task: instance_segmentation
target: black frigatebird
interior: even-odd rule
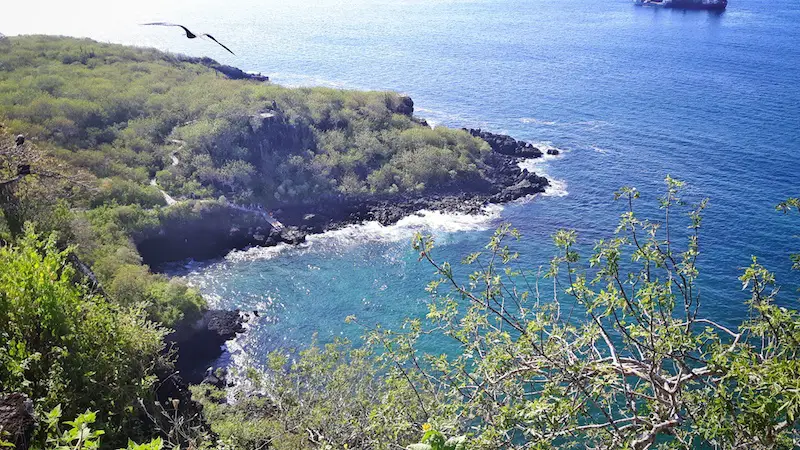
[[[230,53],[236,55],[229,48],[221,43],[211,35],[207,33],[203,33],[199,35],[199,36],[191,31],[186,27],[182,25],[164,22],[155,22],[153,23],[146,23],[141,25],[145,25],[166,26],[178,27],[182,28],[186,32],[186,37],[190,39],[194,39],[198,37],[207,37],[222,47]]]

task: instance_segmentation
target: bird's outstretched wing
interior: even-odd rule
[[[145,23],[140,25],[146,25],[167,26],[179,27],[182,28],[186,33],[187,37],[191,38],[196,37],[196,35],[183,25],[164,22],[156,22],[152,23]]]
[[[205,36],[209,38],[215,42],[233,55],[235,56],[235,52],[234,54],[229,48],[218,41],[211,35],[207,33],[204,33],[203,36]]]

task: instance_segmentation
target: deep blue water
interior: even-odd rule
[[[667,173],[690,183],[688,198],[711,197],[702,232],[700,267],[704,309],[716,318],[733,324],[747,314],[737,277],[754,253],[779,276],[785,300],[796,306],[798,275],[789,272],[788,253],[800,247],[800,219],[777,214],[773,206],[787,197],[800,195],[800,87],[800,5],[794,0],[732,0],[726,13],[685,12],[635,7],[627,0],[589,2],[582,0],[428,0],[278,1],[244,0],[159,4],[152,0],[111,7],[96,0],[68,7],[52,1],[50,15],[33,25],[10,19],[28,13],[33,6],[15,4],[0,22],[0,31],[7,34],[41,32],[88,36],[109,41],[140,44],[214,58],[247,69],[270,74],[276,83],[395,90],[410,94],[416,100],[417,114],[442,125],[480,127],[564,149],[563,157],[536,166],[562,184],[548,196],[506,207],[489,218],[428,217],[385,229],[372,224],[314,238],[305,247],[236,253],[222,261],[195,265],[189,277],[218,307],[256,309],[263,313],[241,345],[256,361],[267,349],[308,343],[315,332],[323,341],[342,334],[354,336],[360,331],[342,320],[353,313],[364,322],[397,326],[403,318],[425,312],[424,284],[432,278],[431,268],[419,262],[409,243],[415,229],[430,229],[439,237],[439,256],[455,262],[487,241],[494,226],[510,220],[526,236],[520,247],[526,267],[545,265],[553,252],[549,236],[562,226],[579,230],[584,243],[612,234],[621,206],[612,202],[612,192],[624,184],[639,187],[643,203],[654,203]],[[212,34],[238,52],[236,58],[207,43],[187,41],[174,30],[137,27],[136,22],[172,20]]]

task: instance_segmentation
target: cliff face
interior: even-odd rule
[[[221,256],[232,249],[243,248],[254,245],[274,245],[279,234],[261,214],[237,209],[215,202],[196,201],[183,203],[173,208],[178,209],[161,218],[159,226],[136,233],[133,237],[134,242],[143,259],[148,265],[157,266],[166,262],[187,259],[209,259]]]
[[[202,318],[192,322],[182,322],[177,325],[175,331],[165,338],[166,345],[177,347],[177,360],[175,366],[184,381],[190,384],[198,384],[203,381],[207,370],[223,353],[223,346],[226,342],[235,338],[237,334],[244,332],[245,315],[237,311],[210,310],[205,312]]]

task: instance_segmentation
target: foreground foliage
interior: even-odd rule
[[[382,376],[388,368],[376,361],[372,352],[366,349],[353,349],[347,341],[338,341],[323,346],[313,345],[299,353],[292,363],[286,355],[277,352],[270,355],[269,365],[272,377],[252,370],[233,404],[225,402],[225,392],[208,386],[200,386],[193,389],[197,399],[203,403],[206,416],[222,443],[233,448],[253,449],[269,447],[279,449],[320,448],[396,448],[398,442],[407,442],[415,437],[418,431],[417,424],[425,418],[415,409],[415,391],[403,380],[388,380]]]
[[[435,329],[456,340],[462,349],[459,355],[423,355],[429,366],[414,382],[418,390],[447,402],[455,429],[472,433],[471,447],[480,448],[538,448],[586,446],[598,448],[792,448],[800,442],[797,423],[800,406],[800,316],[796,309],[780,305],[774,277],[754,259],[740,278],[748,294],[749,319],[737,326],[702,318],[697,283],[701,214],[706,201],[689,208],[680,198],[684,183],[667,178],[667,193],[659,202],[665,218],[661,223],[640,219],[633,208],[639,195],[635,189],[623,188],[616,196],[628,204],[615,237],[597,242],[586,264],[581,264],[575,232],[561,231],[553,237],[559,252],[546,275],[563,294],[548,300],[537,289],[529,291],[529,272],[519,268],[516,255],[505,242],[519,236],[507,227],[499,230],[485,251],[468,256],[464,263],[481,267],[462,283],[450,265],[433,259],[433,240],[419,236],[416,245],[422,258],[433,264],[441,278],[428,287],[435,297],[427,317]],[[422,331],[396,336],[381,334],[379,339],[408,342],[405,353],[386,349],[401,364],[411,365],[418,353],[412,348]],[[689,226],[688,239],[682,243],[675,239],[675,226]],[[676,215],[688,208],[688,218]]]
[[[62,404],[65,416],[75,417],[88,409],[101,411],[100,419],[108,433],[115,437],[130,432],[131,408],[137,398],[149,397],[153,365],[163,345],[164,330],[145,319],[142,309],[121,307],[109,303],[102,297],[89,292],[67,260],[67,251],[58,251],[53,237],[42,239],[29,227],[16,245],[0,247],[0,368],[0,382],[3,392],[18,392],[28,395],[41,415]]]
[[[512,247],[519,235],[507,225],[499,229],[486,248],[465,258],[463,263],[476,269],[464,277],[449,263],[436,261],[434,240],[418,235],[414,244],[422,259],[434,267],[438,276],[427,288],[432,295],[426,319],[409,319],[401,330],[367,329],[364,349],[314,346],[292,363],[275,359],[256,388],[263,396],[222,405],[204,397],[217,431],[231,439],[251,435],[254,430],[270,430],[257,439],[235,442],[235,448],[259,448],[255,441],[279,447],[394,448],[405,445],[412,450],[517,448],[521,449],[588,448],[643,450],[651,448],[790,449],[800,445],[800,358],[800,316],[792,300],[780,298],[775,279],[755,258],[740,276],[749,317],[741,323],[704,318],[698,293],[699,232],[705,200],[691,207],[681,199],[684,183],[667,177],[667,192],[659,202],[663,221],[641,220],[635,208],[639,192],[628,187],[616,195],[626,205],[616,236],[595,243],[593,254],[583,261],[577,234],[561,230],[553,238],[559,252],[545,273],[524,269]],[[248,421],[253,401],[262,402],[260,422]],[[443,352],[431,355],[431,338]],[[678,239],[677,228],[689,229],[685,239]]]

